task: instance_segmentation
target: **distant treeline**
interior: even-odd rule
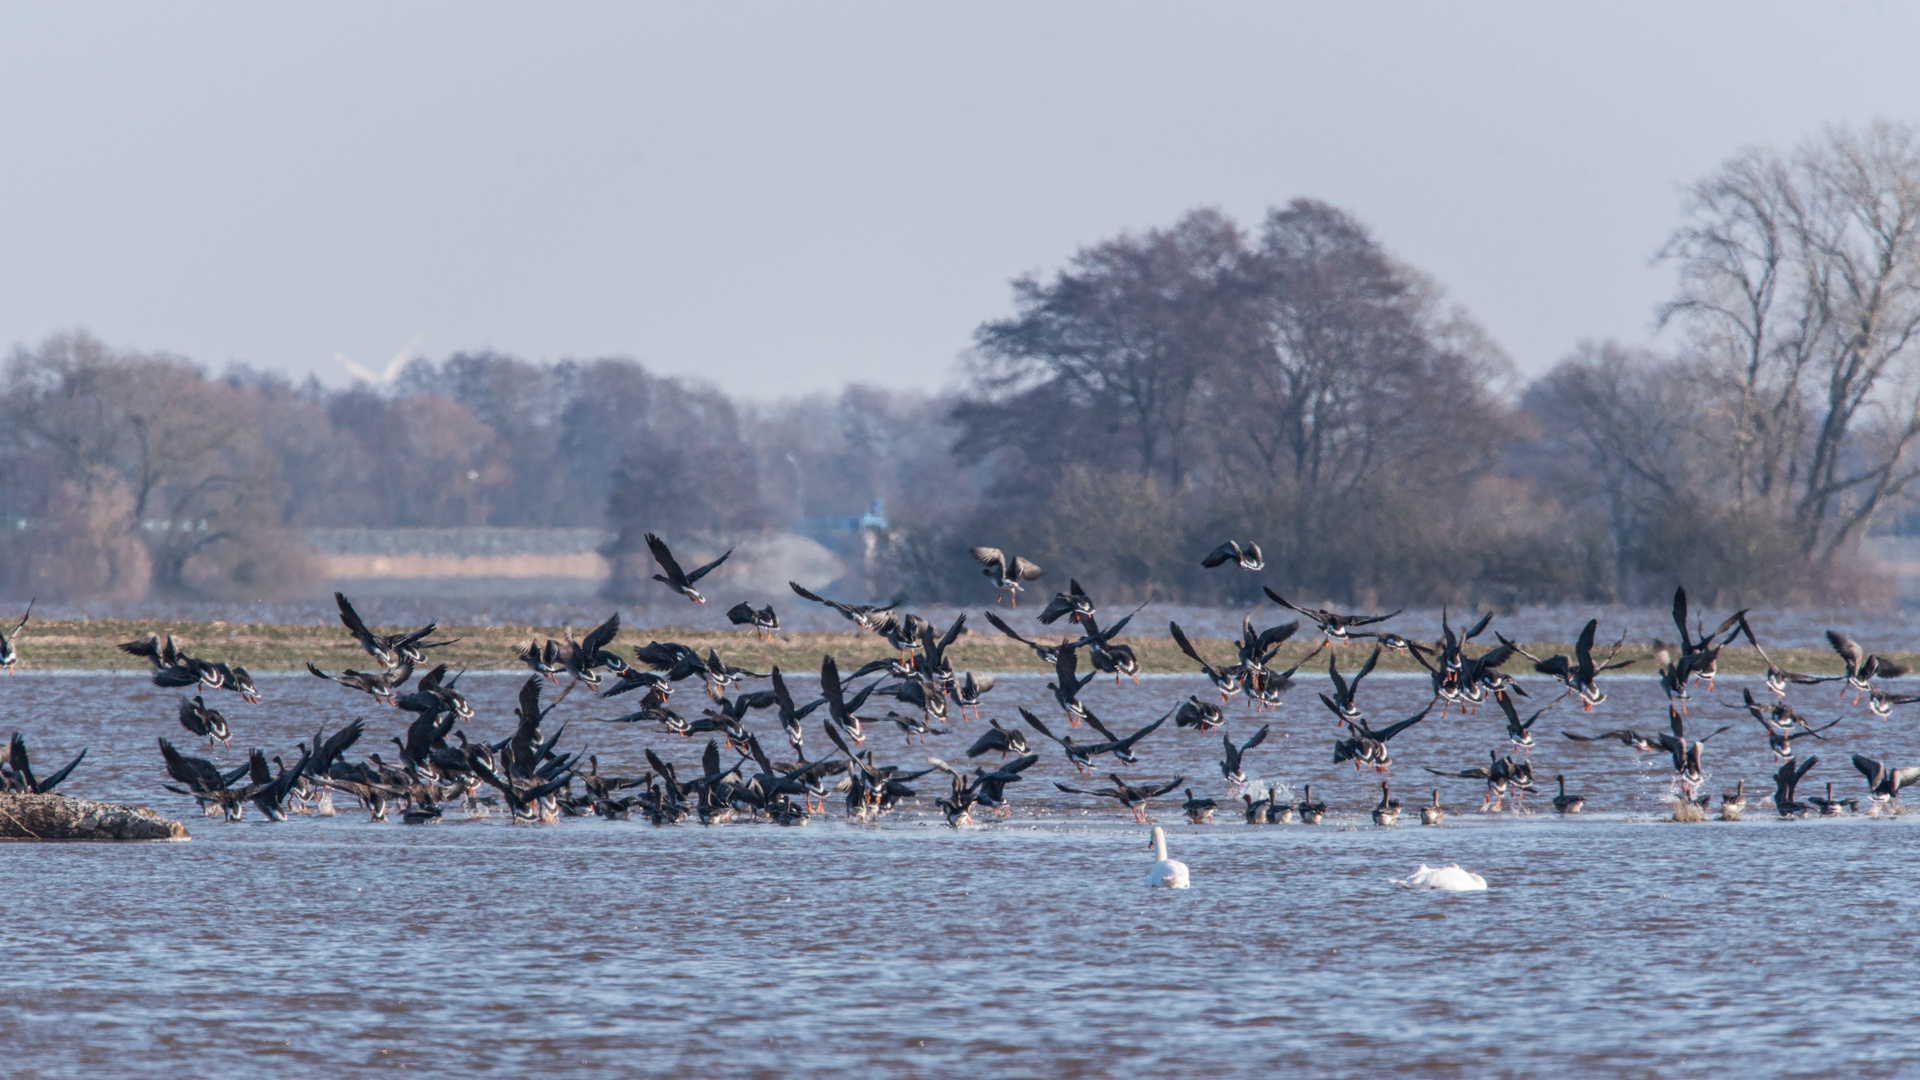
[[[488,352],[412,362],[391,387],[333,390],[236,365],[214,377],[184,357],[116,351],[80,331],[14,351],[0,402],[0,593],[128,599],[154,592],[276,596],[312,586],[297,530],[309,527],[596,526],[615,530],[616,593],[644,568],[642,532],[718,543],[863,511],[880,496],[888,520],[865,591],[929,600],[978,598],[982,584],[966,547],[997,545],[1117,594],[1201,602],[1253,600],[1260,580],[1309,595],[1365,601],[1483,603],[1658,599],[1679,579],[1704,596],[1777,600],[1871,596],[1858,545],[1868,531],[1908,512],[1920,410],[1920,132],[1880,122],[1864,130],[1830,129],[1791,153],[1748,149],[1689,189],[1681,223],[1660,255],[1678,266],[1680,290],[1659,313],[1678,345],[1668,353],[1613,342],[1587,343],[1526,385],[1496,343],[1427,276],[1395,259],[1353,216],[1320,201],[1295,200],[1250,229],[1211,209],[1081,250],[1057,273],[1014,281],[1012,313],[980,326],[959,388],[946,397],[862,387],[765,406],[619,358],[542,365]],[[1262,544],[1266,574],[1200,570],[1198,556],[1229,538]]]

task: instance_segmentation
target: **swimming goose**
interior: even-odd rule
[[[1317,825],[1321,824],[1327,809],[1325,802],[1317,802],[1313,800],[1310,784],[1305,784],[1302,800],[1298,804],[1297,809],[1302,823],[1308,825]]]
[[[18,661],[18,647],[19,635],[30,618],[32,607],[38,597],[31,599],[22,618],[9,633],[0,634],[0,665],[7,668],[9,676],[14,675],[14,669]]]
[[[705,604],[705,597],[693,586],[701,579],[725,562],[733,552],[731,548],[718,558],[690,572],[684,571],[674,557],[666,543],[653,533],[646,533],[644,539],[655,561],[663,572],[652,576],[654,580],[664,583],[694,603]]]
[[[1442,824],[1444,817],[1444,811],[1439,802],[1439,789],[1434,789],[1432,793],[1432,800],[1430,804],[1422,805],[1420,811],[1422,825],[1436,826]]]
[[[1010,556],[1002,550],[994,547],[978,546],[970,549],[970,556],[984,566],[982,573],[995,583],[997,589],[996,604],[1003,598],[1011,597],[1012,606],[1017,608],[1017,593],[1023,590],[1024,583],[1040,578],[1043,572],[1041,567],[1023,558]]]
[[[1055,782],[1055,787],[1064,793],[1073,793],[1114,799],[1130,810],[1138,823],[1146,823],[1146,806],[1150,800],[1179,788],[1184,781],[1184,777],[1177,777],[1159,786],[1142,785],[1138,786],[1129,784],[1110,772],[1109,777],[1113,784],[1111,788],[1090,790],[1073,788]]]
[[[1243,769],[1243,758],[1246,753],[1258,746],[1267,738],[1271,725],[1263,725],[1245,744],[1236,746],[1230,736],[1223,733],[1222,738],[1224,750],[1224,755],[1220,765],[1223,776],[1227,781],[1230,795],[1234,794],[1248,782]]]
[[[1210,569],[1232,562],[1242,569],[1256,571],[1264,569],[1264,559],[1258,544],[1249,542],[1244,548],[1235,541],[1229,540],[1203,557],[1201,564],[1203,568]]]
[[[1207,797],[1195,798],[1191,788],[1186,788],[1187,799],[1182,805],[1182,809],[1188,816],[1190,823],[1197,825],[1204,824],[1212,824],[1217,807],[1216,801]]]
[[[1733,791],[1723,791],[1720,814],[1721,820],[1732,821],[1740,821],[1747,805],[1744,789],[1744,780],[1740,780]]]
[[[1351,628],[1382,622],[1399,614],[1402,609],[1383,615],[1342,614],[1323,609],[1309,609],[1294,604],[1268,587],[1262,587],[1265,594],[1274,602],[1307,617],[1325,636],[1328,641],[1348,641]]]
[[[769,640],[780,627],[779,619],[774,609],[770,604],[760,609],[756,609],[747,601],[742,601],[727,611],[727,617],[732,624],[750,626],[754,629],[757,640]]]
[[[1259,801],[1254,800],[1251,794],[1242,794],[1241,797],[1246,805],[1245,812],[1245,823],[1249,825],[1267,824],[1268,815],[1274,803],[1273,791],[1269,790],[1268,794]]]
[[[1553,798],[1553,805],[1556,811],[1563,815],[1580,813],[1584,808],[1585,801],[1584,796],[1576,795],[1568,795],[1566,791],[1566,782],[1563,775],[1556,774],[1555,778],[1559,787],[1559,793]]]
[[[1202,658],[1176,622],[1169,622],[1170,633],[1183,653],[1200,665],[1202,671],[1214,684],[1221,694],[1223,703],[1239,691],[1245,673],[1236,667],[1216,668]]]
[[[1389,827],[1397,824],[1400,814],[1400,801],[1390,797],[1389,783],[1383,781],[1381,785],[1382,791],[1381,801],[1373,810],[1371,816],[1376,826]]]
[[[5,790],[22,792],[28,794],[51,794],[83,760],[87,752],[84,748],[77,756],[56,772],[44,778],[36,777],[32,769],[29,755],[22,735],[16,731],[11,737],[7,764],[10,770],[6,778]]]
[[[1168,858],[1165,832],[1157,825],[1152,828],[1150,835],[1150,845],[1156,860],[1150,869],[1146,882],[1147,887],[1181,889],[1190,888],[1190,875],[1188,867],[1182,862]]]
[[[1832,782],[1827,782],[1825,786],[1825,797],[1811,796],[1808,801],[1819,809],[1821,816],[1841,816],[1851,812],[1857,812],[1858,807],[1857,800],[1849,798],[1835,799],[1832,792]]]

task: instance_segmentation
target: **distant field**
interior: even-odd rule
[[[145,668],[145,662],[116,650],[117,643],[169,632],[194,655],[242,665],[254,673],[302,668],[309,661],[329,671],[346,667],[366,668],[371,661],[337,624],[272,625],[266,624],[178,623],[108,620],[34,621],[24,630],[19,647],[22,670],[77,669],[104,670]],[[889,646],[874,635],[850,633],[782,633],[763,643],[746,631],[700,631],[670,626],[622,630],[617,645],[629,656],[632,646],[652,640],[680,642],[703,651],[714,647],[730,663],[761,672],[776,663],[785,670],[815,671],[823,654],[832,653],[843,668],[890,654]],[[444,626],[438,636],[461,639],[433,653],[437,660],[477,670],[514,669],[513,644],[529,639],[566,638],[568,627],[494,626]],[[985,634],[968,629],[953,649],[956,669],[989,672],[1034,672],[1047,670],[1030,650],[987,629]],[[1195,670],[1169,637],[1121,637],[1137,651],[1145,672],[1166,673]],[[1838,657],[1826,650],[1784,649],[1774,651],[1775,660],[1791,669],[1811,673],[1839,673]],[[1754,649],[1729,647],[1722,654],[1720,669],[1725,674],[1759,673],[1765,668]],[[1201,639],[1195,646],[1215,664],[1232,663],[1236,655],[1232,642]],[[1338,647],[1341,669],[1350,670],[1365,660],[1372,646],[1355,643]],[[1619,656],[1640,661],[1628,671],[1652,672],[1650,648],[1628,645]],[[1313,649],[1313,642],[1283,645],[1278,666],[1291,665]],[[1412,659],[1385,652],[1379,670],[1420,671]],[[1572,650],[1566,644],[1528,644],[1526,650],[1544,656]],[[1894,654],[1895,661],[1913,668],[1920,654]],[[377,633],[398,632],[402,627],[375,627]],[[1325,653],[1311,665],[1324,670]],[[571,627],[576,636],[591,627]]]

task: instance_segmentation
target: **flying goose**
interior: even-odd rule
[[[662,582],[696,604],[705,604],[705,597],[693,586],[699,581],[727,560],[733,552],[731,548],[718,558],[690,572],[684,571],[674,557],[667,544],[651,532],[645,534],[644,539],[655,561],[664,573],[654,574],[652,579]]]
[[[1379,623],[1398,615],[1404,608],[1382,615],[1343,614],[1324,609],[1303,608],[1289,601],[1269,587],[1263,587],[1263,591],[1274,602],[1304,616],[1314,623],[1328,641],[1347,641],[1352,628]]]
[[[1184,777],[1176,777],[1161,785],[1130,785],[1115,774],[1110,773],[1109,778],[1114,786],[1110,788],[1088,790],[1074,788],[1055,782],[1055,787],[1063,792],[1115,799],[1131,811],[1137,822],[1146,823],[1146,806],[1150,800],[1177,789],[1184,781]]]
[[[1010,595],[1013,607],[1017,607],[1017,593],[1023,590],[1025,582],[1036,580],[1042,576],[1042,568],[1023,558],[1010,556],[1000,548],[977,546],[970,549],[970,556],[984,566],[983,574],[995,583],[998,593],[996,603]]]
[[[5,778],[5,790],[31,794],[51,794],[85,757],[87,752],[84,748],[76,757],[54,773],[43,778],[36,776],[32,769],[27,747],[21,734],[16,731],[11,737],[7,764],[10,768]]]
[[[780,623],[776,612],[770,604],[757,610],[747,601],[742,601],[728,610],[727,617],[733,625],[750,626],[754,629],[757,639],[763,640],[770,639],[774,633],[780,629]]]
[[[1245,673],[1237,667],[1216,668],[1202,658],[1176,622],[1170,622],[1169,626],[1171,635],[1183,653],[1200,665],[1201,669],[1220,691],[1223,703],[1239,692]]]
[[[1901,789],[1920,782],[1920,767],[1896,769],[1859,754],[1854,754],[1851,761],[1865,779],[1869,786],[1872,803],[1869,813],[1876,814],[1893,800],[1898,799]]]
[[[432,623],[411,632],[388,635],[376,635],[371,632],[343,593],[335,592],[335,597],[341,621],[362,648],[387,671],[405,664],[411,666],[424,664],[426,660],[425,650],[450,644],[456,639],[427,643],[423,639],[437,630],[437,625]]]
[[[14,675],[14,669],[18,661],[18,648],[19,635],[30,618],[32,608],[38,597],[31,599],[24,615],[8,634],[0,634],[0,664],[7,668],[9,676]]]
[[[1224,755],[1220,765],[1222,773],[1228,784],[1229,794],[1234,794],[1248,782],[1243,767],[1243,758],[1245,754],[1261,744],[1269,735],[1270,725],[1263,725],[1245,744],[1236,745],[1228,734],[1222,733]]]
[[[1201,564],[1203,568],[1210,569],[1232,562],[1244,570],[1259,571],[1266,566],[1259,546],[1255,543],[1250,542],[1243,548],[1237,541],[1229,540],[1203,557]]]
[[[1865,653],[1861,646],[1850,637],[1829,629],[1826,635],[1832,647],[1845,663],[1845,678],[1847,685],[1855,690],[1855,702],[1863,694],[1873,691],[1872,680],[1876,678],[1895,678],[1906,674],[1906,669],[1879,656]]]

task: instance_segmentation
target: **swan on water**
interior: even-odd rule
[[[1414,889],[1450,891],[1483,891],[1487,889],[1486,880],[1481,876],[1462,869],[1456,863],[1440,868],[1430,868],[1423,863],[1407,880],[1393,879],[1393,883]]]
[[[1161,827],[1156,825],[1151,830],[1151,845],[1156,861],[1150,869],[1146,883],[1149,888],[1171,888],[1184,889],[1190,886],[1188,867],[1184,863],[1168,858],[1165,833]]]

